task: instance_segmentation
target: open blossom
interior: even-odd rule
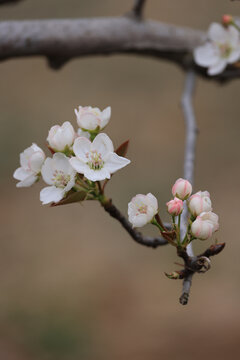
[[[129,164],[131,161],[123,157],[117,155],[114,151],[113,144],[110,138],[106,134],[102,133],[96,136],[93,142],[84,137],[78,137],[75,141],[73,146],[73,150],[76,156],[71,158],[70,162],[73,168],[79,173],[84,175],[88,179],[92,181],[100,181],[105,179],[109,179],[113,173]]]
[[[85,107],[79,106],[79,110],[75,109],[75,113],[77,118],[77,122],[79,127],[86,130],[93,131],[97,129],[98,128],[101,130],[107,125],[110,119],[111,115],[111,107],[107,107],[102,111],[98,108],[97,107],[93,108],[90,106]]]
[[[42,176],[44,180],[49,186],[41,190],[40,195],[40,199],[44,205],[53,202],[57,202],[61,200],[70,189],[74,186],[75,182],[76,171],[72,167],[69,162],[69,158],[62,153],[55,153],[52,158],[47,158],[44,163],[42,169]]]
[[[210,25],[208,32],[208,37],[209,41],[205,44],[196,48],[194,51],[194,56],[195,62],[199,65],[204,67],[208,67],[208,75],[216,75],[222,72],[226,68],[227,64],[231,64],[234,63],[240,59],[240,40],[239,33],[237,29],[231,25],[227,27],[227,28],[217,23],[214,23]]]
[[[188,206],[189,210],[193,216],[195,216],[199,215],[203,212],[208,212],[212,210],[212,204],[210,199],[210,195],[208,191],[200,191],[195,194],[192,195],[188,201]]]
[[[20,154],[20,165],[22,166],[15,170],[13,177],[19,181],[16,186],[19,187],[26,187],[30,186],[39,179],[39,176],[41,171],[42,165],[45,159],[45,155],[41,148],[39,147],[34,143],[31,146],[24,150],[25,151]]]
[[[185,180],[186,179],[179,178],[175,183],[172,188],[172,193],[174,197],[178,197],[179,199],[184,200],[188,198],[191,195],[192,191],[192,186],[189,181]]]
[[[173,216],[177,216],[182,213],[183,209],[183,201],[175,197],[174,199],[166,203],[166,204],[168,208],[168,213]]]
[[[158,203],[156,198],[150,193],[146,195],[139,194],[132,198],[131,202],[129,202],[128,207],[128,212],[129,220],[133,226],[134,227],[141,227],[145,225],[150,222],[157,213],[158,211]]]
[[[75,132],[71,123],[67,121],[68,122],[64,122],[62,126],[56,125],[52,127],[51,128],[48,135],[47,140],[51,148],[57,151],[63,151],[67,146],[70,147],[72,146],[75,138]]]
[[[215,213],[211,212],[204,212],[198,216],[191,226],[192,235],[201,240],[205,240],[211,237],[214,232],[218,230],[219,226],[218,220],[218,216]]]

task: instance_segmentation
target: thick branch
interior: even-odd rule
[[[182,66],[189,65],[192,61],[191,53],[194,47],[202,43],[206,37],[205,33],[201,31],[170,25],[154,21],[136,21],[130,17],[126,17],[58,20],[11,21],[0,22],[0,59],[4,60],[16,57],[31,56],[46,56],[49,60],[51,66],[57,68],[61,67],[67,61],[75,57],[90,55],[107,55],[121,53],[130,53],[157,57],[166,59],[177,63]]]
[[[195,86],[195,73],[191,70],[187,72],[184,91],[181,102],[183,110],[186,130],[185,154],[184,159],[184,178],[188,180],[193,186],[194,176],[195,150],[196,144],[197,126],[192,104],[192,99]],[[183,285],[182,294],[180,298],[180,304],[186,305],[188,301],[189,294],[191,286],[193,273],[189,272],[188,276],[183,280]],[[182,219],[183,227],[181,230],[182,234],[182,238],[184,237],[186,232],[187,226],[188,210],[186,204],[182,215]],[[187,251],[188,256],[193,258],[194,256],[192,248],[192,244],[188,244]]]
[[[129,234],[136,242],[142,245],[153,248],[157,248],[159,246],[165,245],[169,243],[162,237],[158,237],[152,238],[154,237],[143,236],[141,233],[134,229],[130,223],[121,213],[111,201],[110,201],[103,205],[103,206],[107,213],[108,212],[113,218],[117,219]]]
[[[22,0],[0,0],[0,5],[9,4],[13,4],[17,3],[21,1],[24,1]]]
[[[130,54],[135,54],[164,59],[175,63],[185,69],[194,68],[196,73],[214,81],[223,81],[235,78],[240,77],[240,68],[229,66],[224,72],[217,76],[208,76],[205,69],[194,64],[192,56],[192,52],[195,47],[203,43],[206,39],[206,33],[201,31],[162,23],[155,21],[137,21],[133,16],[121,16],[123,17],[80,19],[50,20],[16,21],[8,21],[0,22],[0,60],[5,60],[16,57],[37,56],[45,56],[48,60],[50,66],[55,69],[59,69],[67,62],[76,57],[95,55]]]

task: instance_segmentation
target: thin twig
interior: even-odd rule
[[[106,212],[108,212],[113,218],[117,219],[129,234],[132,238],[134,240],[138,243],[145,246],[153,248],[158,248],[156,247],[160,246],[168,244],[168,241],[161,237],[155,237],[143,236],[142,234],[132,227],[132,225],[123,215],[116,207],[111,201],[110,201],[103,205],[103,206]],[[169,224],[164,224],[165,228],[169,228]]]
[[[193,186],[194,178],[194,172],[195,154],[196,140],[197,130],[196,121],[193,109],[192,100],[195,87],[195,73],[191,70],[189,70],[186,75],[185,85],[183,94],[181,102],[183,110],[185,123],[186,133],[185,149],[184,164],[184,178],[188,180]],[[189,275],[184,279],[183,284],[182,294],[180,298],[180,303],[184,305],[187,304],[190,290],[191,286],[193,273],[189,273]],[[182,216],[182,220],[181,235],[182,239],[184,238],[187,228],[188,211],[186,203],[184,209]],[[190,258],[194,257],[193,249],[192,248],[192,244],[189,244],[187,248],[187,253]]]
[[[134,0],[134,5],[132,10],[132,14],[133,14],[138,18],[142,18],[143,10],[144,6],[146,2],[146,0]]]

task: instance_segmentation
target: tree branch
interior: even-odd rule
[[[154,21],[146,21],[142,22],[136,21],[129,17],[124,17],[58,20],[9,21],[0,22],[0,60],[6,60],[11,58],[27,56],[44,56],[48,58],[50,66],[54,68],[59,68],[71,59],[79,56],[121,54],[128,53],[149,56],[165,59],[176,63],[183,67],[192,65],[192,57],[191,55],[193,48],[202,43],[206,38],[206,34],[201,31],[166,24]]]
[[[3,5],[8,4],[12,5],[21,1],[24,1],[22,0],[0,0],[0,5]]]
[[[192,103],[192,99],[195,87],[195,73],[191,70],[187,72],[186,77],[184,90],[181,102],[183,110],[186,130],[185,152],[184,161],[184,178],[188,180],[193,186],[194,178],[194,170],[195,156],[196,140],[197,130],[196,121],[193,109]],[[187,304],[191,286],[193,273],[189,272],[188,276],[183,280],[183,285],[182,294],[179,300],[181,304],[185,305]],[[182,222],[181,235],[183,239],[187,230],[187,226],[188,212],[187,205],[185,204],[182,216]],[[187,248],[187,253],[190,258],[194,258],[194,255],[192,247],[192,243],[190,243]]]
[[[134,5],[132,10],[131,13],[133,15],[136,17],[141,19],[142,17],[143,9],[146,2],[146,0],[134,0]]]
[[[143,236],[142,234],[132,227],[132,225],[121,213],[111,201],[110,201],[101,206],[103,206],[105,210],[105,211],[109,213],[113,218],[117,219],[129,234],[132,238],[134,240],[138,243],[145,246],[153,248],[158,248],[156,247],[168,244],[168,241],[161,237],[154,237]],[[168,224],[164,224],[166,227],[170,229],[172,227]]]

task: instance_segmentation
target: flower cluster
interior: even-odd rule
[[[40,195],[40,199],[43,204],[56,203],[69,195],[80,192],[85,194],[84,198],[97,198],[101,192],[101,184],[96,185],[96,183],[106,179],[110,179],[112,174],[129,164],[129,160],[114,151],[113,143],[106,133],[100,133],[110,120],[112,108],[108,107],[101,112],[98,108],[86,107],[80,107],[75,112],[79,128],[76,132],[70,122],[65,122],[61,125],[56,125],[50,128],[47,138],[48,147],[53,156],[47,158],[41,148],[34,144],[25,150],[20,155],[20,166],[14,173],[14,178],[18,180],[17,187],[26,187],[30,186],[42,177],[45,182],[48,186],[41,190]]]
[[[192,195],[192,186],[189,181],[179,178],[172,187],[172,194],[174,199],[166,203],[168,213],[171,215],[173,223],[173,227],[170,231],[165,228],[158,213],[158,203],[156,198],[150,193],[146,195],[138,194],[128,203],[128,210],[129,220],[133,227],[141,227],[149,223],[156,225],[160,230],[163,236],[175,246],[187,246],[192,240],[196,239],[205,240],[211,237],[215,231],[219,229],[218,216],[212,212],[212,205],[209,192],[205,191],[200,191]],[[184,207],[184,200],[189,211],[188,227],[184,238],[180,239],[180,231],[181,217]]]
[[[212,23],[209,28],[208,33],[208,37],[207,41],[204,45],[197,47],[194,51],[194,59],[197,65],[208,68],[208,75],[215,75],[219,74],[224,71],[227,65],[235,63],[240,59],[240,38],[238,25],[234,22],[233,18],[229,15],[224,15],[222,19],[223,25],[216,23]]]

